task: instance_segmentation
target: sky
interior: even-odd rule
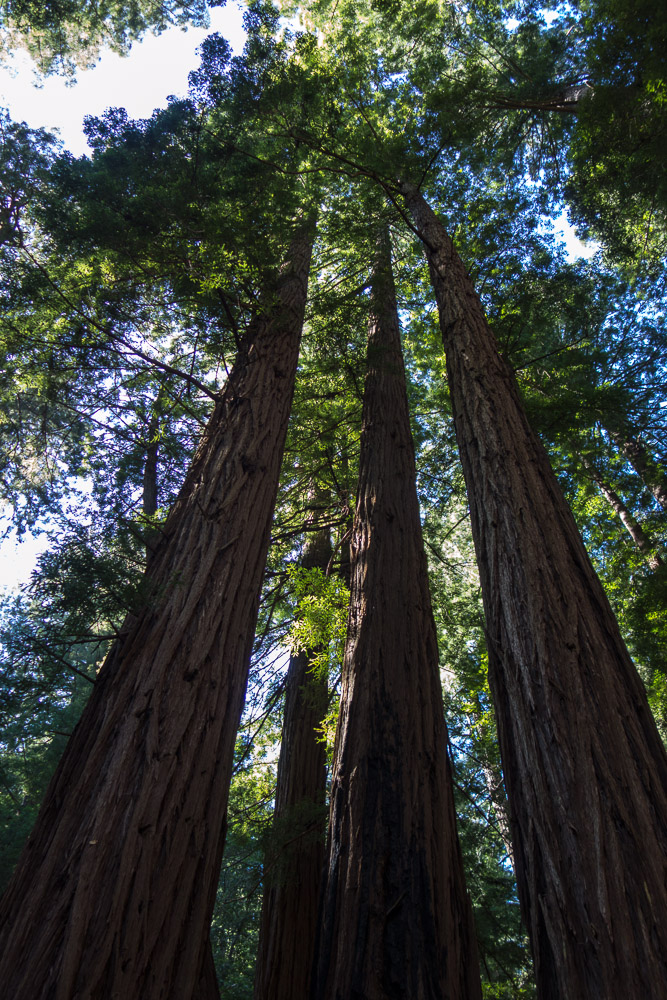
[[[24,121],[34,128],[43,127],[50,131],[57,130],[66,148],[76,155],[84,155],[88,150],[82,128],[84,115],[101,115],[109,107],[124,107],[131,118],[147,118],[156,108],[166,106],[168,95],[183,96],[187,93],[188,73],[199,64],[197,48],[208,33],[218,31],[228,40],[237,54],[243,49],[242,7],[230,1],[225,7],[211,9],[211,28],[182,30],[174,27],[157,36],[148,36],[141,42],[135,44],[127,58],[105,51],[94,69],[79,72],[75,83],[68,85],[62,78],[50,77],[37,87],[30,59],[22,53],[17,56],[11,69],[0,67],[0,106],[7,108],[14,121]],[[27,582],[38,555],[45,545],[45,536],[28,536],[18,545],[15,535],[11,534],[0,546],[0,589],[13,588]],[[555,226],[563,234],[571,256],[590,256],[595,249],[579,244],[564,215]],[[0,511],[0,534],[7,525]]]
[[[12,71],[0,66],[0,107],[6,107],[15,121],[25,121],[33,128],[43,127],[50,131],[57,131],[66,147],[77,156],[89,152],[82,129],[84,115],[100,115],[108,107],[124,107],[132,118],[148,118],[156,108],[166,106],[168,95],[183,96],[187,93],[188,73],[200,64],[196,49],[208,33],[216,31],[225,36],[238,55],[243,50],[242,7],[231,2],[223,8],[213,8],[210,29],[170,29],[157,36],[149,36],[133,46],[129,55],[124,58],[110,52],[103,53],[97,66],[87,71],[79,71],[75,85],[68,85],[61,78],[49,77],[37,88],[30,58],[22,54],[15,58]],[[37,557],[46,546],[46,536],[27,534],[19,544],[13,532],[0,546],[0,590],[13,589],[28,582]],[[0,537],[9,524],[0,511]]]
[[[33,128],[44,127],[51,131],[58,130],[67,148],[78,156],[88,151],[82,129],[84,115],[99,115],[109,107],[124,107],[131,118],[147,118],[157,107],[165,107],[168,95],[183,96],[187,93],[188,73],[200,64],[196,49],[207,34],[216,31],[226,37],[238,55],[243,50],[242,7],[230,2],[225,7],[211,9],[211,28],[182,30],[174,27],[157,36],[148,36],[141,42],[135,44],[127,57],[104,51],[97,65],[91,70],[79,71],[74,85],[69,85],[61,78],[49,77],[37,88],[30,58],[22,53],[15,58],[13,71],[0,66],[0,106],[6,107],[15,121],[25,121]]]

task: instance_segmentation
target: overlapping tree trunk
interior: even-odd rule
[[[319,1000],[410,998],[414,1000],[478,1000],[481,990],[471,908],[466,891],[456,828],[436,642],[417,499],[415,469],[397,311],[387,247],[383,247],[374,279],[362,424],[359,489],[352,544],[352,590],[340,712],[332,782],[328,862],[323,900],[315,996]]]
[[[287,675],[283,728],[276,787],[274,840],[267,854],[255,984],[255,1000],[291,1000],[308,997],[314,956],[319,893],[324,857],[326,778],[326,749],[318,730],[326,713],[328,692],[327,678],[311,674],[311,654],[305,650],[291,655]],[[332,553],[330,531],[326,529],[314,534],[307,543],[301,563],[304,569],[318,568],[326,572]]]
[[[501,359],[477,295],[445,229],[417,190],[405,183],[403,191],[416,228],[426,246],[444,340],[457,439],[466,480],[485,607],[490,674],[512,822],[520,899],[534,950],[539,995],[544,1000],[656,1000],[667,997],[667,759],[638,676],[541,444],[529,427],[510,371]]]
[[[615,429],[605,428],[621,453],[632,466],[643,481],[663,510],[667,510],[667,481],[662,470],[659,465],[651,455],[641,438],[632,436],[632,434]]]
[[[279,472],[293,390],[304,311],[311,246],[310,225],[296,235],[266,309],[256,318],[202,439],[150,566],[152,598],[125,626],[104,663],[88,705],[64,755],[1,908],[0,979],[2,993],[13,1000],[191,1000],[200,980],[209,984],[208,934],[226,828],[226,810],[235,738],[243,701]]]
[[[650,568],[655,571],[663,564],[663,560],[657,551],[654,542],[647,534],[620,497],[606,481],[597,467],[590,460],[580,457],[590,479],[596,484],[600,491],[621,521],[637,548],[645,558]]]

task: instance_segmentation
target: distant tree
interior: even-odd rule
[[[326,748],[320,731],[328,708],[328,674],[311,662],[319,650],[307,647],[292,651],[287,672],[284,715],[275,799],[274,829],[265,858],[263,905],[259,938],[255,992],[256,1000],[288,1000],[295,995],[307,997],[315,951],[319,894],[324,855],[326,780]],[[315,570],[324,576],[332,559],[331,532],[326,529],[311,535],[306,543],[301,560],[301,569],[312,574]]]

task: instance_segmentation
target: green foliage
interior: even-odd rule
[[[293,621],[286,637],[290,648],[294,653],[308,652],[310,659],[309,673],[316,677],[333,678],[333,692],[320,728],[321,736],[327,747],[327,756],[331,761],[339,711],[339,698],[337,694],[337,680],[343,660],[347,628],[349,589],[340,575],[326,575],[318,568],[289,567],[288,580],[296,603]]]
[[[54,642],[49,634],[49,622],[40,626],[31,600],[27,596],[5,597],[0,609],[0,775],[0,892],[4,889],[37,815],[45,791],[70,734],[90,692],[100,651],[100,643],[82,641]]]
[[[346,550],[355,490],[370,264],[377,220],[392,230],[422,510],[450,727],[460,833],[475,914],[486,998],[528,998],[535,995],[508,847],[502,774],[486,670],[481,599],[429,276],[397,197],[397,176],[418,180],[446,222],[483,298],[502,353],[513,368],[533,424],[543,437],[644,677],[659,725],[667,737],[665,577],[635,548],[589,473],[592,465],[616,491],[661,552],[667,541],[665,518],[619,448],[620,433],[644,440],[659,471],[666,458],[664,287],[647,272],[627,281],[612,260],[662,254],[664,89],[658,45],[661,19],[601,2],[563,11],[550,28],[530,5],[342,2],[301,5],[306,33],[286,31],[270,3],[250,4],[245,57],[235,60],[219,35],[206,40],[189,98],[136,123],[120,108],[87,123],[92,158],[61,156],[47,135],[1,119],[0,304],[2,495],[20,529],[48,522],[54,541],[27,593],[5,605],[0,670],[0,820],[7,849],[0,859],[0,879],[7,876],[107,644],[141,597],[145,544],[175,497],[198,435],[254,314],[267,298],[295,219],[313,203],[320,207],[308,315],[231,796],[227,845],[211,934],[223,998],[251,997],[263,868],[274,839],[287,833],[271,824],[286,649],[310,651],[314,673],[328,675],[335,693],[347,622]],[[580,224],[606,240],[609,260],[569,265],[548,230],[567,182]],[[107,18],[83,36],[88,53],[114,35],[120,49],[152,23],[143,7],[125,29],[109,5]],[[306,532],[330,530],[335,549],[329,573],[295,567]],[[554,94],[588,80],[592,91],[572,116],[553,111]],[[158,445],[159,512],[144,510],[144,474],[154,445]],[[63,32],[81,10],[61,7],[59,28],[44,14],[36,42]],[[79,56],[48,42],[42,69],[54,72]],[[337,711],[335,694],[322,733],[331,745]],[[5,17],[37,17],[36,9],[5,4]],[[185,7],[171,5],[161,17],[185,18]]]
[[[349,593],[344,581],[338,575],[327,575],[317,568],[308,568],[293,566],[288,568],[288,580],[296,603],[295,616],[287,637],[290,648],[295,653],[308,651],[312,654],[310,660],[312,672],[328,676],[332,666],[341,662],[345,643],[347,620],[347,609]]]
[[[275,730],[254,737],[252,758],[248,756],[246,741],[242,738],[237,741],[235,771],[230,790],[228,818],[229,825],[211,929],[211,940],[222,1000],[250,1000],[253,994],[254,973],[261,907],[261,890],[266,844],[270,834],[273,795],[275,790],[275,757],[272,762],[276,736]]]
[[[594,98],[582,103],[571,147],[572,176],[566,187],[575,219],[585,237],[601,239],[612,254],[626,261],[633,270],[644,258],[658,268],[667,251],[667,173],[664,168],[667,152],[667,104],[664,99],[664,83],[657,87],[649,81],[642,88],[630,78],[621,86],[598,86]]]
[[[514,998],[535,996],[530,954],[525,930],[522,924],[508,844],[509,837],[508,814],[491,697],[488,683],[481,597],[468,523],[458,504],[449,499],[444,517],[433,509],[424,527],[427,549],[431,556],[431,588],[439,639],[447,721],[452,752],[458,831],[464,858],[467,886],[473,905],[481,967],[484,996]]]
[[[552,139],[548,168],[558,185],[563,184],[574,218],[582,234],[602,241],[611,259],[622,260],[633,273],[644,260],[656,271],[667,249],[667,173],[664,168],[667,138],[667,104],[665,100],[665,47],[667,40],[667,23],[662,7],[657,7],[648,0],[582,0],[578,4],[560,6],[548,30],[522,18],[515,33],[514,58],[523,70],[523,80],[514,89],[515,108],[523,107],[526,121],[541,107],[546,113],[539,123],[543,138]],[[548,112],[556,96],[570,93],[572,102],[564,112]],[[554,138],[564,148],[565,156],[552,147]]]
[[[93,66],[98,60],[102,47],[108,47],[121,54],[127,54],[132,43],[149,31],[159,33],[170,25],[208,25],[208,7],[222,5],[224,0],[138,0],[129,4],[110,0],[92,4],[83,0],[61,0],[45,3],[40,0],[4,0],[0,5],[0,59],[6,60],[16,48],[25,49],[34,60],[37,70],[44,75],[59,73],[71,78],[77,69]]]

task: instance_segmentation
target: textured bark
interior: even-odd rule
[[[662,565],[663,561],[659,554],[655,551],[655,546],[642,527],[637,521],[616,492],[612,489],[592,463],[582,458],[584,465],[591,479],[597,486],[622,523],[637,548],[645,557],[651,569],[656,570]]]
[[[426,245],[446,352],[457,439],[467,485],[486,616],[491,683],[512,822],[519,893],[534,952],[539,995],[544,1000],[656,1000],[667,996],[667,758],[647,703],[645,692],[540,442],[528,426],[512,375],[501,359],[476,294],[453,245],[436,216],[413,186],[402,188],[416,227]]]
[[[616,430],[608,430],[610,436],[626,459],[632,466],[651,492],[658,503],[663,509],[667,511],[667,482],[663,473],[650,454],[643,441],[626,433],[622,433]]]
[[[189,1000],[205,972],[210,921],[226,827],[226,811],[234,743],[242,706],[283,447],[291,402],[305,302],[311,242],[303,233],[296,237],[267,309],[251,325],[245,347],[209,423],[151,563],[152,599],[124,628],[104,663],[90,700],[50,786],[42,810],[1,905],[0,981],[11,1000],[167,1000]]]
[[[193,1000],[219,1000],[220,996],[212,948],[208,935],[203,947],[202,960],[198,982],[193,995]]]
[[[328,688],[326,677],[315,678],[309,673],[310,655],[305,651],[291,656],[287,676],[284,717],[275,802],[275,842],[267,855],[255,985],[255,1000],[291,1000],[308,997],[314,957],[318,902],[324,857],[326,778],[326,749],[317,728],[321,726],[327,708]],[[306,546],[301,566],[326,571],[332,552],[329,530],[314,535]]]
[[[471,909],[465,886],[455,818],[435,632],[431,608],[416,489],[415,468],[393,280],[386,250],[374,281],[362,423],[359,489],[352,544],[352,586],[348,635],[332,781],[328,864],[325,879],[315,993],[316,1000],[451,1000],[482,997]]]

